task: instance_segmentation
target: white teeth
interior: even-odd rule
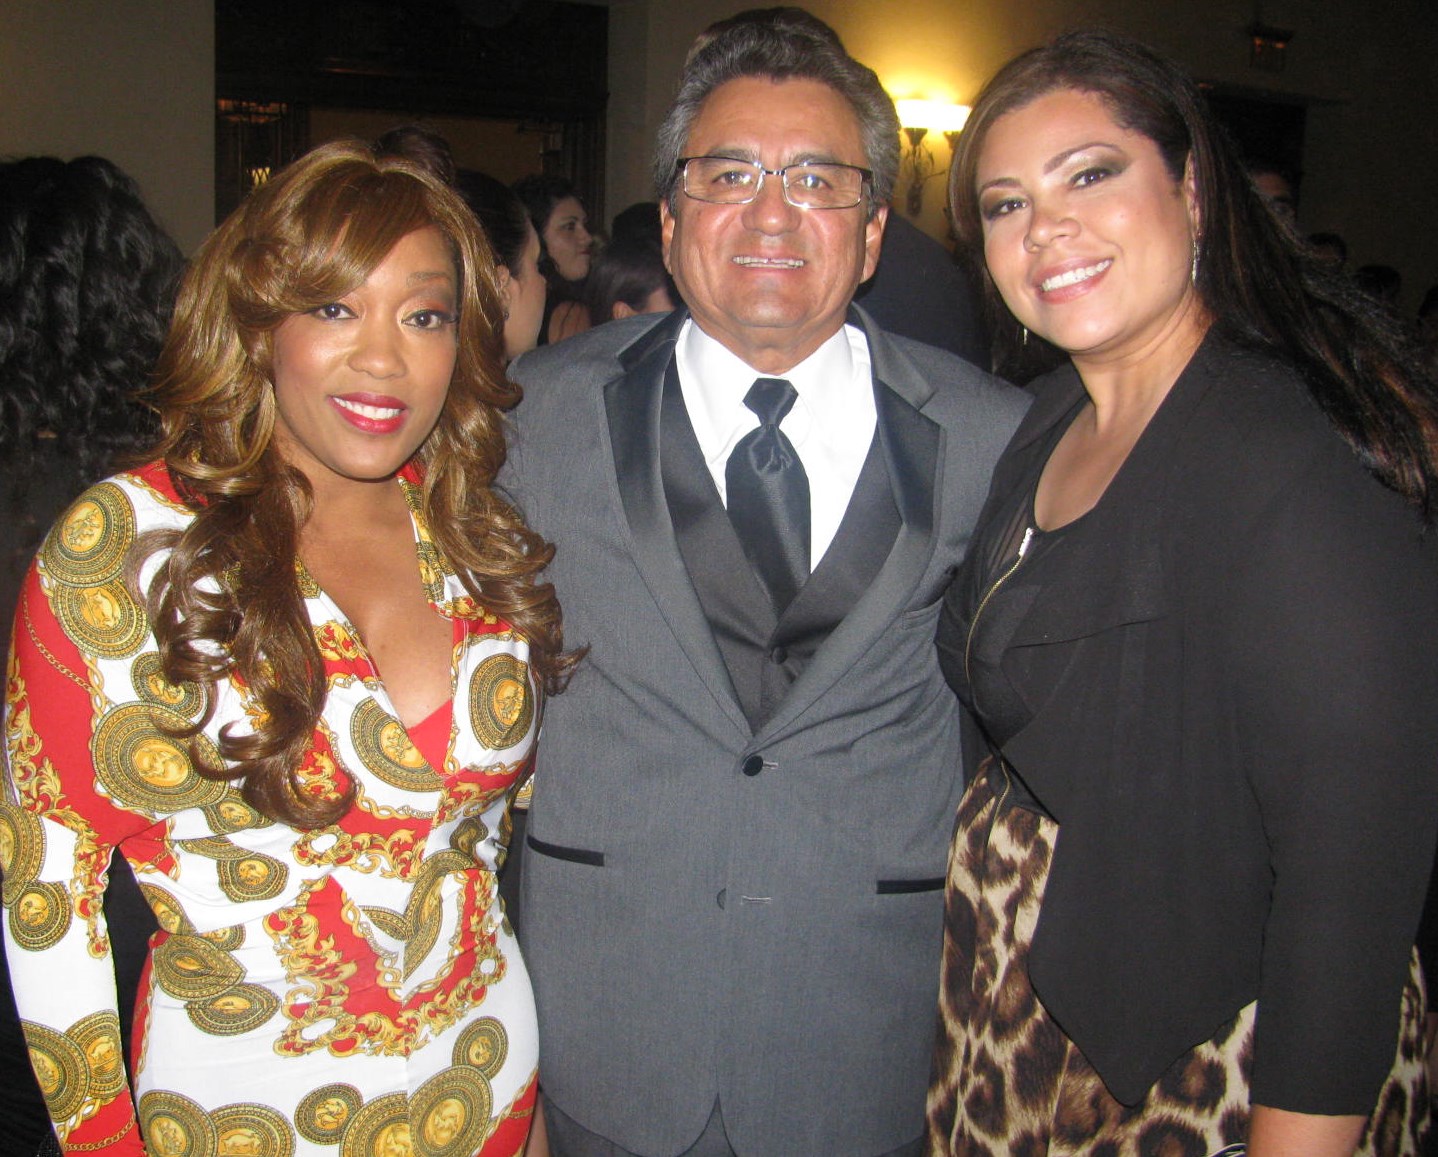
[[[1105,260],[1091,266],[1074,269],[1041,282],[1041,291],[1048,292],[1076,284],[1089,279],[1104,271],[1112,264],[1112,260]]]
[[[333,399],[336,405],[342,408],[371,420],[382,421],[393,419],[403,412],[401,408],[379,407],[337,397]]]
[[[736,264],[747,266],[769,266],[781,268],[800,268],[805,264],[802,260],[752,257],[748,256],[737,256],[733,259]]]

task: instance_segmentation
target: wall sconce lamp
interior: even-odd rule
[[[895,103],[908,146],[903,153],[901,169],[908,181],[905,206],[908,216],[917,217],[921,210],[924,183],[940,173],[936,161],[924,142],[930,130],[943,133],[951,149],[956,147],[959,136],[971,110],[969,106],[922,100],[900,100]]]
[[[1260,19],[1255,19],[1245,30],[1250,39],[1250,67],[1272,72],[1283,71],[1287,48],[1294,35],[1294,30],[1280,28],[1266,24]]]

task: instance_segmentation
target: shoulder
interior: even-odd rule
[[[89,560],[114,556],[121,560],[138,535],[151,530],[184,526],[194,515],[181,500],[162,462],[155,462],[131,471],[119,473],[88,487],[80,493],[58,519],[41,551],[47,569],[64,571],[76,565],[85,570]]]
[[[1005,438],[1013,431],[1033,400],[1027,393],[950,352],[888,332],[870,324],[865,326],[876,378],[920,406],[924,413],[945,425],[956,423],[978,424],[1002,431]]]
[[[1367,475],[1353,450],[1317,407],[1304,380],[1294,367],[1277,357],[1218,338],[1205,343],[1190,368],[1205,388],[1201,402],[1194,409],[1189,429],[1190,458],[1209,475],[1222,474],[1239,485],[1260,492],[1287,489],[1300,475],[1347,485]]]
[[[509,367],[509,377],[526,388],[537,390],[554,386],[586,385],[611,379],[622,371],[621,355],[637,341],[666,320],[669,315],[641,315],[597,326],[555,345],[541,346],[520,356]]]

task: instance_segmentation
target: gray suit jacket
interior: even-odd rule
[[[947,353],[883,334],[863,317],[877,383],[878,429],[903,526],[877,579],[825,642],[759,733],[752,734],[676,545],[657,460],[660,392],[684,312],[611,324],[522,358],[513,371],[528,393],[514,414],[511,459],[502,480],[533,526],[559,547],[550,574],[564,607],[566,642],[592,648],[568,691],[547,705],[524,866],[524,949],[535,981],[545,1093],[583,1126],[635,1152],[670,1157],[694,1142],[719,1099],[728,1134],[739,1155],[838,1157],[888,1152],[921,1133],[940,962],[942,877],[961,776],[957,706],[938,669],[933,637],[941,596],[964,552],[997,458],[1026,407],[1027,398]]]

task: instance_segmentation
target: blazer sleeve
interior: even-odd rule
[[[1433,857],[1438,798],[1438,561],[1434,539],[1407,505],[1365,473],[1337,438],[1262,511],[1238,558],[1218,616],[1231,660],[1231,693],[1238,744],[1268,842],[1273,889],[1263,940],[1251,1101],[1297,1112],[1369,1114],[1394,1059],[1405,980]]]
[[[118,1155],[144,1154],[123,1062],[114,970],[102,903],[112,851],[121,840],[151,825],[147,818],[114,806],[95,789],[96,775],[90,745],[98,686],[91,678],[93,665],[65,634],[33,566],[20,594],[7,686],[5,720],[5,799],[0,805],[0,864],[4,871],[4,940],[18,1012],[37,1079],[64,1149]]]

